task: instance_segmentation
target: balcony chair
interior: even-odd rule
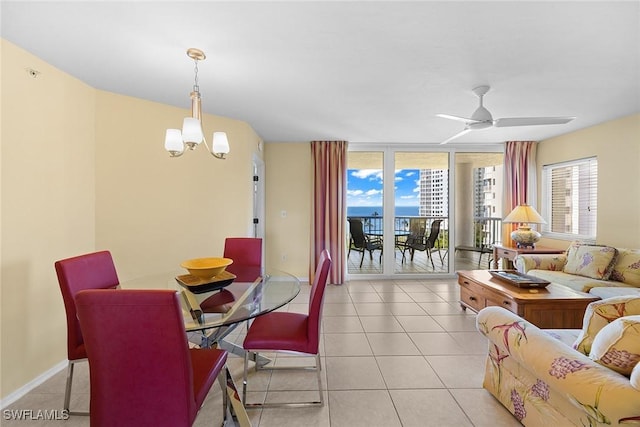
[[[403,261],[405,258],[405,251],[409,250],[411,262],[412,260],[413,262],[415,251],[425,251],[434,269],[435,267],[432,257],[432,251],[437,245],[440,250],[438,238],[443,220],[434,220],[431,225],[430,232],[426,240],[423,238],[425,237],[412,239],[410,235],[403,250]],[[441,263],[442,261],[442,256],[440,253]]]
[[[69,411],[70,401],[75,363],[87,360],[87,356],[82,332],[78,321],[75,300],[76,295],[79,291],[87,289],[114,289],[120,284],[110,251],[100,251],[57,261],[54,264],[66,312],[67,328],[67,344],[68,364],[64,403],[63,407],[70,415],[89,415],[89,412],[75,411]]]
[[[310,294],[308,314],[275,311],[255,318],[249,329],[243,344],[245,351],[242,402],[247,407],[311,406],[323,406],[324,402],[321,375],[321,362],[319,352],[320,331],[324,297],[330,267],[332,261],[328,251],[324,250],[321,254],[318,262]],[[246,404],[248,365],[250,353],[257,357],[257,353],[262,351],[273,352],[285,352],[315,356],[315,367],[279,367],[259,368],[259,364],[255,364],[255,369],[282,370],[315,370],[317,374],[319,397],[318,401],[292,403],[266,403]]]
[[[364,259],[365,251],[369,251],[371,260],[373,260],[373,251],[380,250],[380,263],[382,258],[383,242],[381,238],[372,238],[364,233],[362,220],[350,218],[352,219],[348,219],[350,227],[350,243],[347,259],[352,249],[362,254],[359,266],[361,269]]]
[[[187,342],[182,311],[176,292],[171,290],[86,290],[78,293],[76,300],[78,318],[84,334],[90,369],[90,426],[192,426],[210,389],[217,377],[222,388],[223,413],[225,420],[230,409],[227,387],[226,351],[217,349],[190,349]]]

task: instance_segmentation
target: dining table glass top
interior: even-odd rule
[[[279,271],[273,271],[258,278],[253,282],[240,282],[234,281],[221,289],[199,293],[193,292],[188,288],[175,279],[185,272],[174,271],[161,274],[152,275],[126,281],[120,284],[122,289],[174,289],[178,294],[182,305],[186,332],[199,331],[233,325],[281,308],[295,298],[300,291],[300,281],[293,275]]]

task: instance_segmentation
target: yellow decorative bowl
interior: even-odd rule
[[[229,258],[211,257],[206,258],[199,258],[187,260],[182,263],[181,266],[189,271],[190,274],[194,276],[205,280],[207,279],[211,279],[225,271],[227,266],[233,263],[233,260]]]

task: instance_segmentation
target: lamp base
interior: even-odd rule
[[[511,238],[516,244],[517,248],[535,248],[535,243],[539,240],[541,236],[539,232],[533,230],[528,226],[521,226],[518,230],[514,230],[511,234]]]

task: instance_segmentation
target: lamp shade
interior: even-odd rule
[[[183,120],[182,137],[184,142],[188,144],[190,143],[196,145],[201,143],[203,139],[203,134],[200,121],[197,118],[188,117]]]
[[[180,129],[167,129],[165,139],[165,149],[169,152],[178,154],[184,152],[184,145]]]
[[[546,222],[536,210],[532,207],[526,204],[522,204],[513,209],[511,213],[504,218],[503,223],[523,223],[527,224],[531,223],[536,224],[546,224]]]
[[[228,140],[227,136],[225,132],[213,132],[213,139],[211,151],[215,154],[225,154],[229,153],[230,149]]]

